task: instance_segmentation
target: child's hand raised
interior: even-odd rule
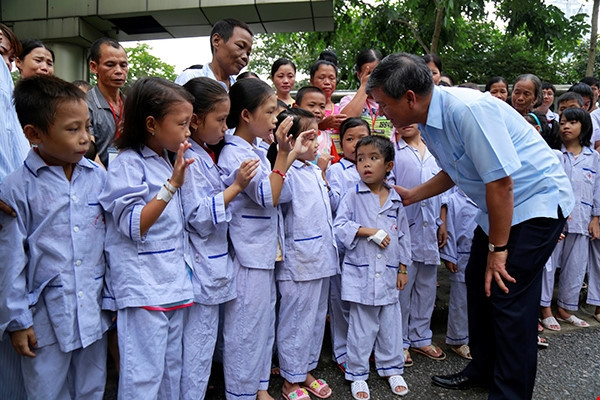
[[[278,151],[285,151],[289,152],[292,148],[291,143],[291,138],[287,135],[293,124],[293,116],[288,116],[282,121],[276,131],[275,135],[277,139],[278,147]]]
[[[310,129],[299,134],[294,143],[293,150],[296,154],[302,154],[308,151],[309,147],[313,144],[312,140],[316,137],[316,133],[314,129]]]
[[[185,177],[185,172],[188,166],[194,162],[194,159],[184,159],[184,154],[187,149],[191,148],[191,144],[186,140],[185,142],[181,143],[177,152],[176,158],[172,175],[169,181],[173,186],[177,189],[183,185]]]
[[[241,163],[236,175],[235,182],[242,190],[246,188],[254,176],[256,175],[257,171],[256,171],[260,163],[260,159],[248,159]]]
[[[330,161],[334,158],[329,154],[325,152],[321,154],[320,154],[317,160],[317,164],[322,171],[323,172],[327,171]]]

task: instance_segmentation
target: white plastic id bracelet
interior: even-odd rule
[[[386,238],[387,234],[387,232],[382,229],[381,229],[377,231],[376,234],[369,236],[367,239],[374,242],[378,245],[381,245],[382,241]]]
[[[172,199],[173,195],[165,186],[162,186],[156,197],[158,199],[156,200],[161,200],[168,204],[171,199]]]
[[[165,187],[173,194],[177,191],[177,188],[171,184],[169,180],[168,179],[165,183]]]

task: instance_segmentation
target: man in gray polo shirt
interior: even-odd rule
[[[107,167],[109,160],[108,149],[112,146],[112,142],[120,133],[123,114],[123,106],[125,98],[121,90],[127,79],[128,67],[127,55],[123,47],[114,39],[105,37],[95,41],[90,48],[90,69],[97,77],[97,84],[88,93],[87,100],[91,126],[90,133],[94,136],[97,153],[102,163]]]

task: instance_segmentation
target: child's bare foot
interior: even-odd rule
[[[274,398],[265,390],[259,390],[257,393],[257,400],[274,400]]]
[[[361,380],[359,381],[353,381],[351,385],[351,389],[352,397],[357,400],[364,399],[370,399],[370,393],[369,388],[365,380]]]
[[[573,315],[569,313],[569,312],[561,307],[558,307],[557,312],[557,317],[561,318],[559,319],[567,320]]]
[[[407,394],[409,390],[407,385],[404,379],[401,375],[393,375],[388,377],[388,382],[393,393],[397,395],[403,396]]]
[[[552,312],[551,307],[541,307],[541,313],[542,319],[544,319],[553,316]]]

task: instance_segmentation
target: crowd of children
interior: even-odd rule
[[[121,135],[114,142],[119,151],[107,170],[84,157],[90,143],[88,112],[83,91],[57,78],[36,76],[20,80],[14,92],[15,108],[27,139],[34,145],[22,166],[0,182],[0,200],[13,209],[16,216],[0,213],[0,244],[6,264],[0,271],[0,333],[9,332],[14,349],[22,356],[24,385],[30,398],[102,398],[106,379],[107,330],[116,323],[120,355],[118,398],[199,399],[206,395],[213,358],[222,361],[227,399],[271,399],[268,390],[275,347],[285,400],[329,398],[336,389],[313,374],[319,360],[328,314],[334,359],[350,382],[353,399],[369,399],[369,359],[373,351],[377,373],[388,381],[392,393],[402,396],[410,391],[402,371],[413,364],[410,349],[436,361],[447,357],[432,340],[431,319],[435,303],[438,267],[443,260],[452,277],[446,344],[461,357],[470,359],[464,273],[478,209],[460,189],[405,207],[394,185],[410,188],[427,181],[440,170],[416,126],[395,126],[389,138],[370,131],[385,118],[363,88],[382,55],[372,50],[363,53],[357,72],[362,88],[357,95],[344,101],[346,115],[332,100],[337,78],[337,59],[327,52],[310,68],[310,85],[299,89],[294,99],[289,95],[295,79],[296,66],[286,58],[278,60],[270,73],[278,92],[259,79],[240,79],[228,90],[208,77],[193,78],[183,86],[158,78],[139,78],[128,92]],[[544,88],[535,75],[521,75],[513,87],[513,105],[558,152],[579,202],[544,273],[540,325],[558,331],[561,321],[585,328],[590,324],[574,315],[587,271],[589,288],[587,302],[596,306],[595,317],[600,323],[600,155],[594,149],[592,110],[598,100],[582,84],[558,98],[558,115],[542,99],[542,89],[555,93],[551,85]],[[485,89],[505,102],[510,90],[505,79],[495,76]],[[555,270],[560,269],[557,319],[552,313]],[[441,62],[430,55],[428,65],[441,79]]]

